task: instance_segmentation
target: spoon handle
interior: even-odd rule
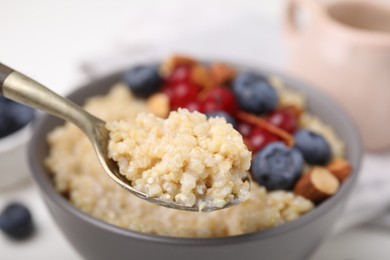
[[[30,78],[0,63],[0,95],[23,104],[46,112],[60,118],[73,123],[87,133],[91,132],[94,124],[104,124],[104,121],[100,120],[69,100],[60,96],[41,84]]]

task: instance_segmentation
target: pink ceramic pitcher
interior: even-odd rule
[[[362,135],[366,149],[379,151],[381,150],[390,149],[390,6],[380,1],[366,0],[359,0],[340,1],[329,4],[324,4],[314,0],[289,0],[285,16],[285,31],[289,48],[289,60],[288,69],[290,73],[320,88],[335,98],[346,108],[356,121]],[[306,18],[303,22],[299,22],[302,17]]]

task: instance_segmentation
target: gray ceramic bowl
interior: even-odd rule
[[[33,176],[54,219],[71,244],[85,259],[191,259],[237,259],[298,260],[307,259],[331,230],[332,225],[341,213],[346,199],[357,180],[362,150],[359,136],[354,125],[351,120],[340,107],[327,97],[302,83],[284,76],[276,74],[285,81],[288,85],[301,91],[307,95],[309,103],[309,111],[321,117],[324,121],[333,126],[335,130],[346,143],[348,160],[353,164],[354,171],[352,175],[342,186],[338,193],[307,214],[294,221],[265,231],[237,236],[221,238],[176,238],[145,234],[123,229],[98,220],[82,212],[73,206],[54,189],[47,170],[42,163],[49,152],[46,137],[49,131],[64,122],[51,116],[41,118],[36,127],[34,136],[30,145],[29,154]],[[81,105],[86,98],[98,94],[105,94],[114,83],[120,81],[121,77],[119,73],[91,83],[74,91],[67,97]],[[267,73],[262,70],[256,70],[260,73]]]

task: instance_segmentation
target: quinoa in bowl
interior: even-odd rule
[[[198,77],[198,85],[203,85],[197,94],[201,96],[208,110],[197,108],[211,117],[216,117],[231,123],[243,136],[248,147],[254,154],[251,172],[253,177],[251,191],[247,200],[232,208],[210,213],[183,212],[154,205],[133,196],[113,182],[105,174],[97,160],[88,139],[74,126],[68,123],[53,130],[48,137],[50,152],[45,162],[52,175],[56,190],[67,197],[72,204],[84,212],[98,219],[120,227],[150,234],[180,237],[224,237],[251,233],[274,227],[299,218],[336,193],[337,189],[331,194],[319,187],[312,187],[311,176],[316,176],[316,166],[328,172],[330,178],[338,183],[343,181],[331,166],[336,161],[346,162],[343,143],[331,128],[320,119],[306,111],[306,97],[298,91],[286,88],[280,79],[262,75],[261,79],[268,84],[267,88],[272,88],[278,98],[276,103],[270,105],[267,101],[258,115],[249,107],[239,102],[232,104],[227,97],[227,102],[218,103],[214,111],[210,100],[215,100],[215,96],[224,96],[238,76],[230,70],[224,69],[225,76],[214,67],[214,76],[218,84],[217,88],[210,87],[204,77]],[[151,112],[163,117],[167,115],[166,111],[188,106],[193,100],[186,100],[187,104],[182,103],[187,97],[183,96],[175,100],[175,93],[170,93],[169,85],[182,84],[178,78],[169,78],[169,73],[182,67],[190,71],[195,71],[194,75],[201,75],[199,64],[191,61],[175,64],[171,60],[163,64],[159,71],[166,78],[160,88],[145,94],[121,81],[112,87],[108,94],[89,98],[84,107],[93,114],[107,121],[123,120],[127,122],[134,122],[140,113]],[[294,134],[299,129],[312,132],[326,141],[329,153],[324,152],[313,158],[309,157],[305,158],[306,146],[299,147]],[[267,151],[278,161],[286,155],[289,160],[299,153],[299,160],[294,160],[294,170],[287,169],[288,177],[278,172],[278,167],[290,167],[279,164],[267,165],[268,161],[262,158],[268,158]],[[279,124],[272,119],[277,111],[290,111],[285,113],[295,118],[296,126]],[[158,93],[169,97],[168,107],[157,107],[149,102]],[[242,128],[245,124],[249,126],[251,133],[246,133]],[[267,139],[259,144],[259,137]],[[240,111],[236,114],[232,107]],[[312,163],[318,159],[321,163]],[[305,187],[304,191],[296,187]],[[195,77],[187,80],[196,81]],[[222,83],[223,90],[218,89]],[[257,169],[253,165],[260,165]]]

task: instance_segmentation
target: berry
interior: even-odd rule
[[[234,127],[236,126],[236,122],[234,118],[230,115],[224,111],[213,111],[215,112],[208,113],[206,114],[207,118],[216,117],[224,117],[228,124],[229,123]]]
[[[251,167],[251,171],[254,178],[259,184],[265,186],[269,190],[277,190],[279,189],[288,190],[292,189],[295,183],[302,173],[304,162],[302,155],[297,149],[287,147],[286,145],[281,142],[275,142],[268,145],[261,151],[255,154]]]
[[[173,95],[173,87],[169,85],[166,84],[162,86],[161,92],[162,92],[167,95],[170,100],[172,99]]]
[[[236,97],[238,103],[241,108],[246,111],[257,114],[263,114],[268,113],[272,111],[276,108],[278,102],[278,98],[277,94],[275,90],[268,82],[265,78],[259,75],[252,73],[245,72],[241,72],[236,78],[233,82],[233,91]]]
[[[10,100],[0,96],[0,138],[8,135],[20,129],[32,120],[34,116],[34,109],[28,107]]]
[[[191,78],[191,67],[187,66],[181,66],[176,68],[175,68],[168,77],[167,76],[166,83],[169,85],[175,85],[179,83],[188,82],[190,82]]]
[[[261,150],[262,149],[268,144],[279,140],[277,136],[261,128],[255,127],[251,132],[248,139],[251,151],[254,153]]]
[[[219,110],[219,108],[217,104],[213,102],[203,102],[203,105],[204,113],[211,113]]]
[[[13,119],[9,116],[8,112],[8,108],[4,101],[1,99],[2,97],[0,96],[0,138],[10,134],[16,130],[13,123]]]
[[[195,101],[200,90],[198,86],[189,82],[184,82],[168,87],[170,88],[168,92],[171,91],[171,93],[167,95],[170,97],[170,105],[172,110],[175,110],[180,107],[182,108],[189,104],[191,102]]]
[[[290,133],[292,133],[296,131],[298,124],[296,116],[293,114],[291,110],[285,109],[282,108],[273,112],[267,117],[267,121],[276,126]]]
[[[34,116],[34,109],[31,108],[21,104],[14,102],[10,102],[8,105],[9,112],[8,110],[9,115],[13,118],[16,125],[20,128],[30,122]]]
[[[23,205],[19,203],[11,203],[6,207],[0,215],[0,229],[6,234],[10,237],[14,239],[23,239],[27,237],[32,234],[33,230],[33,223],[31,214],[29,210]]]
[[[205,111],[206,113],[210,112],[219,111],[221,110],[233,115],[235,114],[237,110],[237,106],[234,94],[230,89],[221,87],[217,87],[209,91],[209,92],[205,98],[204,103]]]
[[[240,134],[244,137],[248,137],[251,133],[252,129],[252,125],[249,124],[245,122],[239,122],[237,125],[237,129]]]
[[[325,165],[330,161],[331,157],[331,149],[327,141],[320,135],[309,130],[305,129],[299,129],[294,135],[296,148],[300,150],[303,156],[307,163],[317,165]]]
[[[130,89],[135,96],[143,98],[146,98],[152,94],[159,90],[163,82],[163,81],[158,72],[158,66],[150,66],[142,65],[130,69],[125,72],[123,76],[123,79]]]
[[[198,112],[202,113],[204,112],[204,108],[203,103],[197,100],[193,101],[191,101],[184,106],[183,108],[185,108],[189,110],[191,112],[197,111]]]

